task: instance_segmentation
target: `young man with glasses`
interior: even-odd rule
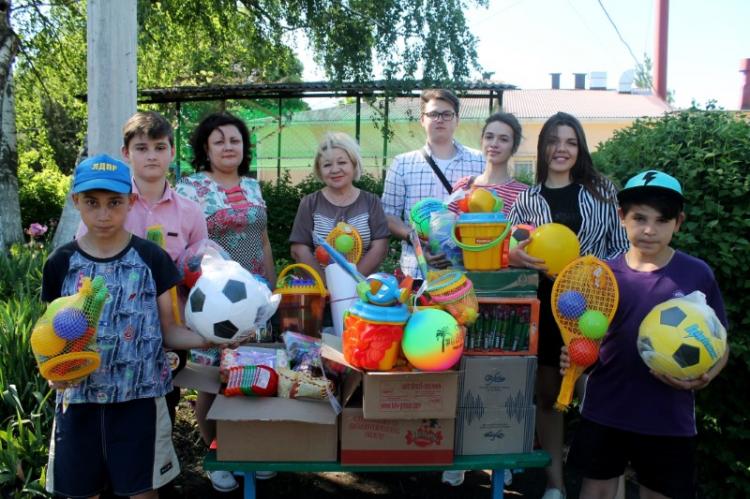
[[[410,211],[416,202],[429,197],[443,200],[448,197],[455,182],[463,177],[480,175],[484,168],[484,161],[480,152],[463,146],[453,138],[459,123],[459,101],[455,94],[445,89],[429,89],[422,92],[420,122],[427,135],[426,144],[423,148],[396,156],[387,173],[382,200],[390,231],[393,236],[403,241],[400,264],[404,274],[421,278],[413,248],[407,243],[412,230],[409,220]],[[430,254],[425,246],[424,253],[430,267],[445,268],[450,264],[443,254]]]

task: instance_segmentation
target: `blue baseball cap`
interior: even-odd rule
[[[621,203],[629,198],[630,195],[647,190],[657,190],[674,197],[681,202],[685,202],[680,182],[675,178],[659,170],[647,170],[636,175],[628,180],[623,189],[619,191],[617,195],[618,199]]]
[[[74,172],[74,179],[72,193],[78,193],[99,189],[124,194],[129,194],[132,190],[131,174],[128,165],[106,154],[101,154],[90,157],[79,163]]]

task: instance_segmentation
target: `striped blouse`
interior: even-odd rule
[[[577,235],[580,243],[581,255],[592,254],[598,258],[607,260],[627,251],[629,244],[624,228],[620,225],[616,203],[608,203],[597,200],[583,187],[578,194],[578,202],[582,220],[581,227]],[[537,226],[553,221],[548,203],[541,194],[541,185],[538,184],[519,194],[511,210],[510,217],[513,224],[529,224]],[[606,197],[615,200],[616,188],[607,180]]]

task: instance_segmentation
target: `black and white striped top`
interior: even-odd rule
[[[582,221],[581,227],[577,235],[580,243],[581,255],[591,254],[603,260],[607,260],[627,251],[629,244],[624,228],[620,225],[616,202],[609,203],[603,202],[593,197],[585,188],[581,188],[578,195],[578,203]],[[553,221],[548,203],[541,194],[541,185],[538,184],[519,194],[511,210],[510,217],[513,224],[527,224],[538,226]],[[616,200],[616,189],[612,183],[607,181],[605,197]]]

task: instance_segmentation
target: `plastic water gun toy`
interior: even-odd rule
[[[146,239],[153,242],[161,247],[161,248],[166,250],[166,242],[163,225],[159,224],[160,225],[153,225],[146,228]],[[177,291],[176,287],[172,287],[169,291],[172,307],[173,316],[176,324],[182,325],[182,321],[180,313],[180,307],[177,296]]]
[[[30,343],[42,376],[50,381],[68,381],[84,377],[97,369],[100,364],[100,357],[96,347],[96,332],[99,319],[108,294],[103,276],[97,276],[93,281],[88,277],[84,278],[79,290],[76,294],[59,298],[50,303],[45,312],[37,322],[32,332]]]
[[[587,255],[573,261],[560,271],[554,283],[551,297],[553,315],[559,327],[570,358],[570,367],[566,369],[555,406],[557,410],[566,411],[571,401],[575,383],[585,369],[597,361],[600,342],[607,331],[619,303],[619,291],[614,275],[605,263],[593,256]]]

